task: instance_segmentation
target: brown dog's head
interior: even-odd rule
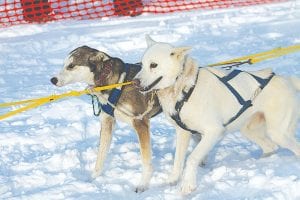
[[[115,71],[119,71],[123,64],[123,63],[120,59],[111,57],[105,53],[89,47],[87,46],[81,46],[72,51],[64,62],[64,66],[60,73],[51,79],[51,83],[55,85],[60,87],[69,84],[78,82],[82,82],[94,86],[107,85],[113,77]]]

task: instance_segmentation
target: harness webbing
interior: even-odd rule
[[[236,98],[242,107],[241,108],[233,117],[229,119],[227,123],[224,124],[225,127],[234,121],[241,115],[250,107],[253,105],[252,102],[254,100],[245,100],[239,93],[229,82],[231,80],[237,76],[242,72],[246,73],[252,76],[259,84],[259,88],[262,90],[269,82],[273,77],[276,74],[272,73],[271,74],[268,78],[264,79],[254,75],[248,72],[246,72],[239,70],[234,70],[230,72],[227,76],[221,77],[220,77],[214,73],[209,70],[208,71],[210,72],[218,78],[230,91]]]
[[[238,70],[234,70],[226,76],[222,77],[222,78],[218,76],[215,74],[216,77],[223,83],[227,86],[227,87],[233,94],[237,99],[241,105],[245,104],[245,100],[242,97],[229,83],[230,79],[231,80],[241,73],[243,71]]]
[[[101,105],[101,109],[106,113],[112,116],[114,116],[114,107],[112,105],[116,106],[117,103],[120,97],[122,92],[121,89],[116,89],[116,88],[112,90],[109,96],[108,101],[110,103],[102,104]]]
[[[104,104],[101,104],[100,102],[101,108],[106,114],[107,114],[113,117],[114,115],[115,106],[116,106],[122,93],[124,87],[122,85],[121,89],[117,88],[114,88],[111,92],[108,98],[108,103]],[[130,67],[136,67],[140,69],[141,69],[141,66],[138,64],[131,64],[125,63],[124,66],[123,73],[126,73],[124,80],[121,82],[125,82],[128,80],[129,70],[130,72]]]
[[[198,78],[199,70],[197,71],[197,75],[194,83],[192,87],[186,93],[183,89],[182,92],[183,98],[181,100],[176,102],[175,107],[176,113],[172,115],[171,114],[171,118],[175,121],[177,125],[183,129],[192,133],[193,134],[197,134],[201,135],[202,134],[195,130],[193,130],[187,127],[185,123],[183,123],[180,116],[180,112],[185,102],[187,102],[193,92],[197,82]]]
[[[259,88],[262,90],[270,81],[274,76],[276,74],[272,73],[268,78],[264,79],[254,75],[248,72],[246,72],[239,70],[234,70],[230,72],[227,76],[221,77],[220,77],[214,73],[209,70],[208,71],[210,72],[218,78],[230,91],[236,98],[239,103],[240,103],[242,107],[241,108],[233,117],[229,119],[227,123],[223,124],[225,128],[226,127],[234,121],[240,116],[250,107],[253,105],[252,102],[254,100],[245,100],[239,93],[229,82],[231,80],[236,77],[242,72],[246,73],[252,76],[259,84]],[[197,82],[199,73],[198,71],[197,76],[194,84],[186,93],[183,89],[182,92],[183,98],[179,101],[176,102],[175,107],[176,113],[170,116],[175,121],[177,125],[183,129],[192,133],[193,134],[198,134],[202,135],[198,131],[191,129],[182,121],[180,116],[180,112],[185,102],[187,102],[193,92]]]

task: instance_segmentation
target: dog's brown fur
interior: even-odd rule
[[[103,112],[101,114],[101,131],[100,144],[93,176],[96,177],[101,174],[104,162],[109,149],[112,137],[112,132],[116,119],[122,120],[133,126],[137,133],[140,145],[140,150],[142,159],[143,171],[142,179],[136,190],[136,192],[144,191],[148,186],[152,174],[151,157],[151,148],[150,139],[149,120],[161,110],[157,97],[152,92],[144,95],[139,92],[137,88],[131,85],[127,86],[124,86],[123,90],[115,109],[115,116],[113,117]],[[81,81],[86,83],[93,87],[114,84],[118,82],[123,71],[124,64],[122,60],[118,58],[111,57],[105,53],[89,47],[85,46],[76,49],[71,52],[62,72],[58,76],[51,79],[52,83],[58,86],[65,85],[76,81],[63,81],[64,73],[68,73],[68,70],[73,70],[73,74],[76,69],[84,67],[87,72],[86,66],[89,70],[87,73],[87,79]],[[103,80],[101,80],[101,85],[96,84],[103,68],[107,63],[108,61],[112,66],[111,70]],[[127,80],[132,80],[134,76],[138,73],[139,69],[132,67],[127,75]],[[111,91],[103,91],[97,94],[100,100],[106,100]],[[128,111],[129,115],[120,111],[124,108]],[[89,80],[94,80],[92,84]]]

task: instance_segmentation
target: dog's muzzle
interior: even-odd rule
[[[59,82],[58,81],[57,77],[54,77],[50,79],[51,83],[55,85]]]
[[[140,83],[142,82],[138,79],[135,79],[132,81],[134,86],[138,88],[141,92],[146,92],[150,90],[161,81],[163,77],[162,76],[158,78],[153,82],[149,85],[145,87],[141,87]]]

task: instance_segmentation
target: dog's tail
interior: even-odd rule
[[[295,77],[290,77],[291,82],[295,88],[296,89],[299,91],[300,91],[300,79],[294,76]]]

